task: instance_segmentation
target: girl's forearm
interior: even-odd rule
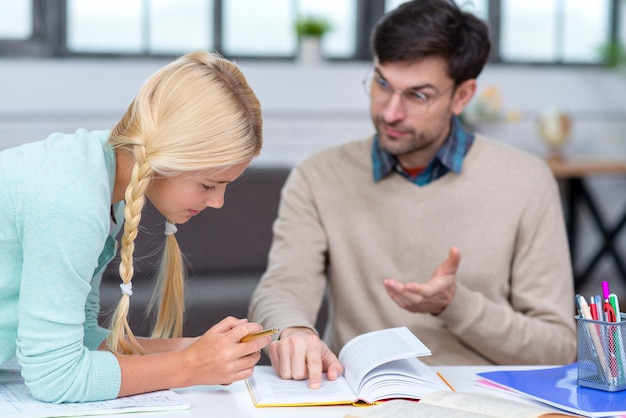
[[[172,351],[170,352],[156,354],[121,356],[117,356],[122,374],[120,390],[118,396],[121,397],[142,393],[179,387],[184,387],[189,385],[188,378],[194,374],[188,370],[188,365],[184,358],[184,351]]]
[[[147,354],[152,354],[169,352],[183,350],[194,342],[198,338],[146,338],[142,337],[137,339],[144,349]]]

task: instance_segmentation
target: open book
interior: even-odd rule
[[[436,392],[424,397],[420,402],[401,400],[395,400],[347,414],[344,418],[410,418],[418,416],[422,418],[437,418],[441,417],[452,418],[548,418],[575,417],[579,416],[556,411],[548,408],[514,401],[486,394],[474,393],[446,392]]]
[[[362,402],[371,404],[381,400],[398,398],[419,399],[432,392],[451,390],[443,380],[429,367],[415,357],[432,354],[429,349],[405,327],[399,327],[366,333],[352,339],[341,350],[338,357],[345,369],[344,374],[334,381],[329,381],[324,374],[320,388],[315,390],[309,389],[307,380],[285,380],[278,377],[270,366],[257,366],[252,377],[246,381],[256,407],[275,406],[298,406],[348,404]]]

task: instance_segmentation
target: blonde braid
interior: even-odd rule
[[[111,351],[118,354],[144,354],[144,350],[136,339],[128,323],[127,318],[130,302],[130,294],[124,291],[124,285],[127,289],[132,287],[131,281],[134,275],[133,256],[135,247],[134,242],[137,235],[141,214],[145,201],[145,193],[151,178],[153,171],[150,165],[146,163],[145,148],[140,145],[134,146],[135,163],[132,168],[130,182],[125,192],[124,231],[121,242],[119,273],[122,280],[122,295],[112,319],[112,330],[107,342]]]
[[[166,243],[164,253],[161,261],[157,284],[148,308],[148,313],[158,301],[157,318],[150,337],[154,338],[182,337],[183,331],[184,309],[184,291],[185,273],[183,257],[174,234],[166,235]]]

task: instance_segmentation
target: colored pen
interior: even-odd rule
[[[595,297],[591,295],[589,305],[591,316],[593,320],[599,320],[597,306]]]
[[[599,294],[595,296],[595,301],[597,310],[598,318],[601,322],[606,320],[604,313],[603,304],[601,296]]]
[[[609,298],[610,293],[608,281],[602,281],[602,289],[604,300],[604,311],[606,314],[605,320],[609,322],[616,322],[616,313],[610,303]]]
[[[605,338],[608,338],[609,359],[611,384],[616,385],[619,377],[618,359],[617,358],[618,352],[617,327],[611,325],[607,330],[610,334]],[[610,294],[609,285],[607,281],[602,281],[602,291],[604,299],[604,310],[606,315],[605,320],[608,322],[616,322],[616,313],[609,300]]]
[[[610,293],[608,281],[602,281],[602,294],[605,300],[605,302],[608,302],[609,297]]]
[[[612,293],[609,296],[609,302],[612,307],[615,314],[615,322],[620,322],[621,320],[620,310],[618,298],[616,294]]]
[[[579,298],[581,295],[577,293],[576,295],[575,293],[575,303],[577,311],[579,315],[579,316],[584,318],[583,313],[582,314]]]
[[[437,372],[438,377],[453,391],[456,391],[452,385],[447,381],[441,373]]]
[[[240,341],[241,342],[246,342],[254,339],[259,338],[264,336],[273,335],[279,332],[281,330],[274,328],[272,329],[267,329],[257,333],[251,334],[248,335],[243,337]]]
[[[581,313],[583,318],[588,320],[592,319],[588,303],[587,303],[585,298],[581,295],[577,295],[577,297],[579,304]]]
[[[624,362],[626,354],[624,352],[624,346],[622,342],[623,338],[621,326],[615,326],[613,332],[614,346],[615,354],[617,358],[618,371],[618,381],[621,385],[623,383],[625,378],[624,373]],[[621,316],[618,298],[616,294],[612,293],[609,296],[609,301],[615,313],[615,322],[621,322]]]

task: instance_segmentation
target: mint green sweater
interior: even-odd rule
[[[115,154],[107,144],[108,132],[79,130],[74,134],[54,134],[45,140],[27,144],[0,152],[0,365],[16,355],[22,367],[22,374],[34,397],[43,401],[62,402],[90,401],[115,398],[120,390],[121,376],[119,364],[112,352],[96,351],[108,332],[98,326],[99,300],[99,286],[103,269],[114,256],[116,249],[115,237],[121,225],[111,225],[110,209],[115,173]],[[122,219],[122,204],[116,206],[117,219]]]

